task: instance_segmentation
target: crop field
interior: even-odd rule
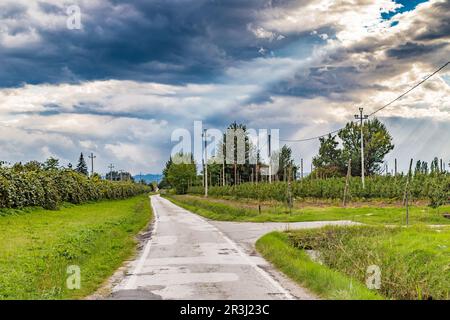
[[[145,185],[124,181],[118,182],[114,182],[103,180],[98,177],[89,178],[85,175],[81,174],[69,169],[59,169],[45,170],[40,167],[30,167],[22,166],[10,168],[0,167],[0,215],[10,211],[1,209],[8,208],[41,207],[48,209],[58,209],[59,206],[64,203],[80,204],[88,202],[109,199],[123,199],[150,191],[149,187]]]
[[[220,197],[228,197],[239,199],[275,200],[282,202],[286,202],[290,195],[294,198],[302,199],[306,198],[327,199],[343,199],[346,179],[342,178],[316,179],[308,178],[292,182],[290,193],[287,182],[261,183],[245,183],[234,186],[210,186],[208,195]],[[349,189],[348,196],[350,200],[382,199],[391,201],[396,200],[402,200],[404,196],[407,176],[397,175],[399,176],[375,176],[366,178],[366,187],[362,189],[361,179],[358,177],[352,177],[349,181]],[[431,204],[436,206],[449,201],[450,197],[450,174],[424,175],[419,174],[411,178],[409,185],[410,198],[413,199],[427,200]],[[202,195],[204,191],[203,187],[191,187],[188,193]]]
[[[302,202],[295,202],[291,211],[283,203],[275,201],[260,202],[250,199],[227,199],[211,197],[207,199],[199,196],[187,195],[165,195],[173,202],[189,210],[211,219],[224,221],[277,222],[291,222],[333,220],[350,220],[364,223],[406,225],[406,215],[405,208],[398,203],[384,204],[379,202],[359,203],[344,208],[335,202],[318,202],[310,201],[306,203]],[[450,212],[450,205],[437,208],[432,208],[420,202],[410,207],[409,212],[409,224],[450,224],[450,220],[443,216],[443,212]]]

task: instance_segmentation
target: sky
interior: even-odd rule
[[[331,0],[127,0],[0,0],[0,160],[11,162],[45,159],[52,156],[60,159],[62,165],[75,164],[80,152],[96,154],[95,170],[104,173],[111,162],[116,168],[133,172],[160,173],[175,144],[171,140],[171,133],[178,128],[193,130],[194,121],[202,121],[204,127],[222,129],[235,120],[255,129],[280,129],[280,138],[290,140],[309,138],[340,128],[353,118],[360,106],[370,113],[407,90],[450,59],[450,1]],[[392,167],[394,157],[398,158],[400,167],[405,169],[410,158],[430,161],[435,156],[450,161],[450,66],[407,96],[376,115],[393,135],[395,148],[386,159]],[[297,161],[304,157],[306,168],[318,150],[318,140],[289,144]],[[73,19],[73,11],[66,11],[73,5],[80,9],[80,28],[68,28],[68,19]]]

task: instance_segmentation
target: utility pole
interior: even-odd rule
[[[205,166],[204,170],[205,184],[205,197],[208,197],[208,175],[207,150],[207,129],[204,129],[203,138],[204,136],[204,160]]]
[[[120,181],[124,180],[123,179],[123,170],[118,171],[120,172]]]
[[[111,163],[108,167],[110,170],[110,180],[113,181],[112,173],[113,171],[112,170],[114,169],[114,165],[112,164]]]
[[[303,180],[304,175],[303,170],[303,158],[301,158],[301,179]]]
[[[226,184],[226,134],[224,134],[223,145],[223,167],[222,180],[223,178],[222,185],[225,186]]]
[[[412,173],[412,169],[413,159],[411,159],[406,183],[405,188],[404,199],[404,203],[406,207],[406,224],[408,227],[409,223],[409,193],[410,193],[409,189],[409,185]]]
[[[344,190],[343,205],[345,207],[347,203],[347,197],[349,186],[349,182],[351,175],[351,159],[349,159],[348,164],[346,179],[345,188]]]
[[[291,183],[292,171],[292,165],[289,165],[288,170],[287,187],[288,187],[287,194],[288,205],[290,213],[292,213],[293,202],[292,195],[292,187]]]
[[[91,176],[93,176],[94,172],[94,160],[96,157],[92,152],[88,157],[90,160],[91,158]]]
[[[363,122],[365,119],[369,119],[367,115],[363,115],[363,108],[359,108],[360,113],[359,115],[355,115],[355,119],[360,120],[361,136],[361,172],[362,186],[364,190],[365,188],[365,179],[364,160],[364,145],[363,126]]]
[[[397,176],[397,158],[395,158],[395,164],[394,175]]]
[[[269,183],[272,183],[272,173],[271,156],[271,134],[268,134],[268,145],[269,161]]]

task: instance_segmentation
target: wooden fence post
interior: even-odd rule
[[[345,186],[344,193],[343,202],[343,206],[345,207],[347,203],[347,196],[349,185],[349,181],[351,174],[351,159],[349,159],[347,173]]]

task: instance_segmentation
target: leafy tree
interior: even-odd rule
[[[168,180],[168,173],[169,169],[173,162],[172,157],[170,157],[168,161],[166,163],[165,167],[162,172],[163,176],[159,184],[158,185],[159,188],[162,189],[170,188],[170,184]]]
[[[227,182],[235,185],[239,182],[251,181],[252,172],[255,176],[256,166],[249,160],[256,160],[260,165],[259,158],[260,160],[259,154],[249,138],[247,128],[244,124],[240,124],[235,121],[228,126],[226,132],[223,136],[222,141],[217,144],[215,157],[225,159],[229,158],[225,166],[225,174]],[[242,131],[244,140],[244,156],[245,160],[244,163],[238,163],[238,149],[239,145],[237,136],[234,137],[233,145],[234,153],[233,155],[228,155],[225,144],[230,143],[226,139],[239,133],[235,131]],[[211,179],[213,182],[218,181],[223,173],[223,163],[217,163],[214,165],[208,164],[208,175],[211,175]],[[257,155],[257,159],[251,159],[256,153]]]
[[[316,169],[320,175],[325,176],[339,176],[345,174],[345,165],[342,158],[342,150],[338,149],[339,142],[336,140],[336,136],[332,136],[331,134],[326,137],[319,138],[320,143],[319,154],[313,158],[313,164]]]
[[[395,147],[392,143],[392,138],[385,126],[376,117],[375,119],[366,121],[363,126],[364,142],[364,158],[365,172],[368,176],[379,172],[384,158]],[[349,122],[345,127],[345,128],[339,131],[338,136],[342,140],[343,150],[342,149],[343,164],[350,159],[352,160],[352,175],[361,175],[361,141],[360,126],[354,122]]]
[[[289,168],[291,168],[293,176],[294,174],[294,177],[297,169],[297,168],[292,157],[292,152],[291,148],[285,145],[283,145],[283,146],[279,152],[278,161],[279,159],[279,166],[277,174],[280,181],[287,181],[288,179],[287,175],[289,174]]]
[[[45,170],[57,170],[59,167],[59,160],[55,158],[51,157],[44,162],[44,166],[43,164]]]
[[[440,206],[447,204],[450,200],[450,182],[449,184],[441,183],[443,182],[438,182],[438,180],[432,180],[432,184],[428,192],[428,196],[430,200],[430,202],[429,206],[433,208],[437,208]]]
[[[416,163],[416,168],[415,166],[414,174],[417,175],[422,174],[422,161],[420,160],[419,159]]]
[[[439,165],[439,161],[438,157],[435,157],[431,163],[431,172],[432,174],[437,173],[441,172],[440,171]]]
[[[427,175],[429,173],[428,170],[428,163],[424,161],[422,161],[421,170],[422,174]]]
[[[180,157],[185,157],[187,156],[191,158],[191,162],[181,161],[173,161],[168,168],[167,173],[167,177],[168,181],[172,187],[174,187],[177,194],[185,194],[187,191],[190,183],[196,179],[197,173],[196,165],[191,154],[187,155],[181,153],[175,156]]]
[[[25,170],[30,171],[38,171],[42,169],[44,165],[39,162],[34,160],[28,162],[23,166]]]
[[[246,164],[238,164],[238,147],[239,149],[238,141],[238,137],[234,137],[233,145],[234,153],[232,158],[234,163],[230,166],[226,166],[226,174],[228,173],[231,180],[234,185],[238,184],[239,180],[244,181],[250,181],[250,172],[251,170],[249,164],[250,142],[248,136],[247,127],[243,124],[239,124],[235,121],[228,126],[227,130],[227,134],[237,133],[236,131],[242,130],[244,137],[244,148],[245,160]],[[222,149],[221,147],[218,149]]]
[[[347,171],[347,163],[350,158],[352,162],[351,172],[353,176],[361,176],[361,128],[356,122],[349,122],[344,128],[339,131],[338,135],[342,144],[342,149],[338,148],[339,143],[336,139],[336,136],[328,135],[330,136],[320,138],[320,145],[319,154],[313,159],[313,163],[319,174],[327,176],[335,176],[344,175]],[[392,138],[385,126],[377,119],[372,119],[363,124],[364,144],[364,156],[365,174],[370,175],[380,172],[384,157],[393,149]]]
[[[83,153],[81,153],[79,159],[76,169],[77,172],[81,174],[88,175],[88,168],[86,162],[84,158]]]

